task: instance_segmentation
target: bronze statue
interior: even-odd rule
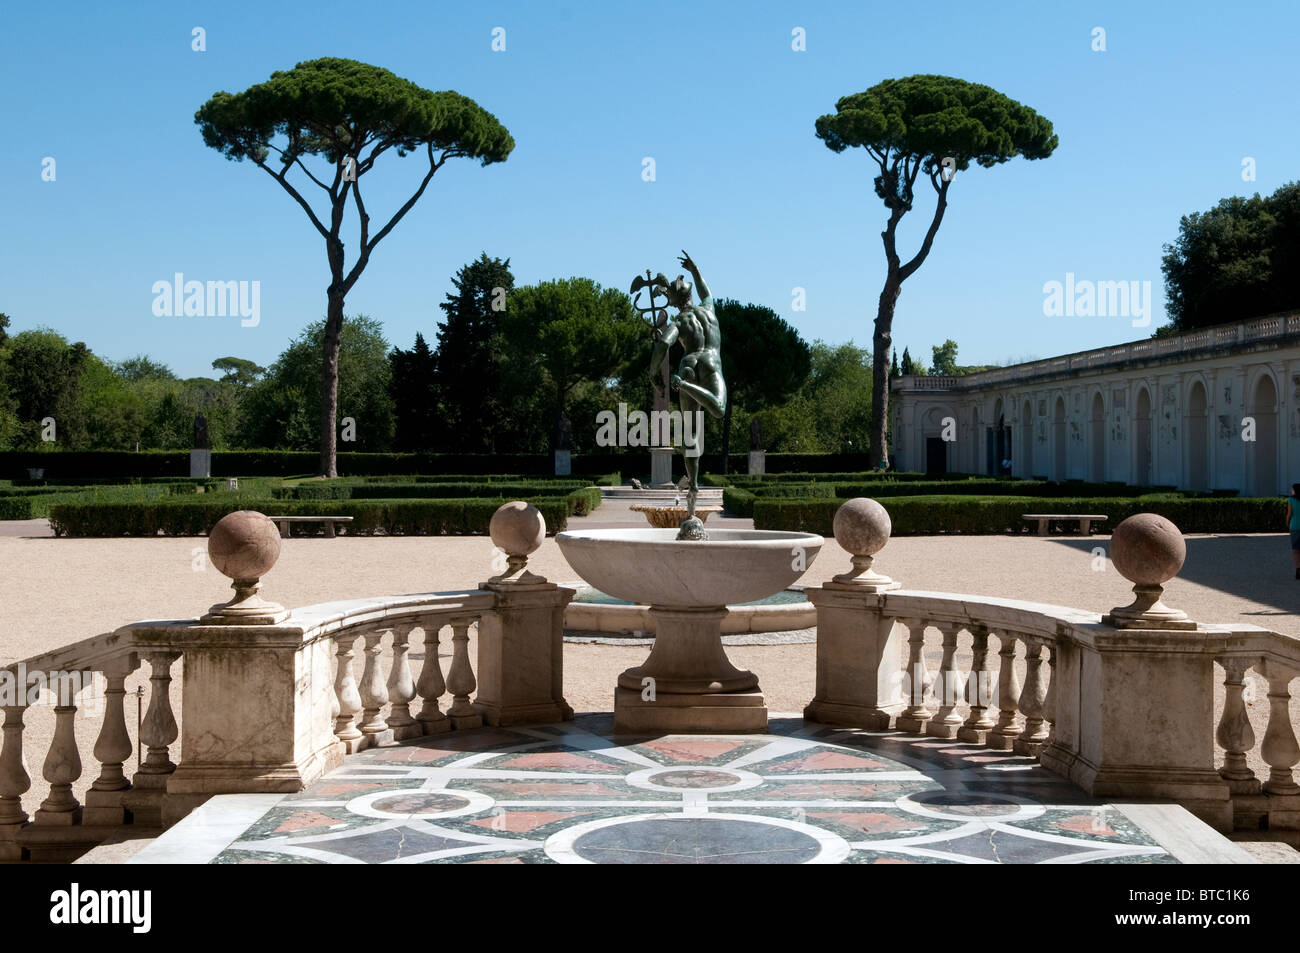
[[[193,443],[192,445],[194,449],[209,449],[210,447],[207,420],[201,412],[195,416],[193,427]]]
[[[662,273],[634,279],[631,290],[634,294],[643,288],[649,288],[651,307],[637,309],[644,315],[653,314],[651,325],[655,343],[651,359],[652,374],[656,374],[674,344],[680,344],[685,351],[670,381],[670,388],[678,393],[683,418],[700,410],[706,411],[714,418],[722,418],[726,412],[727,392],[720,357],[720,329],[714,307],[714,298],[690,255],[684,251],[678,260],[694,279],[694,290],[698,292],[700,304],[692,305],[692,285],[681,274],[670,284]],[[688,518],[682,525],[678,539],[706,539],[702,521],[694,515],[698,489],[699,452],[702,448],[702,431],[697,436],[696,455],[684,454],[688,491]],[[655,294],[665,294],[668,304],[677,308],[677,314],[671,315],[655,306]]]

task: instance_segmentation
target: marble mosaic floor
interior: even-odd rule
[[[363,752],[301,794],[216,797],[138,858],[152,862],[288,863],[1177,863],[1175,856],[1124,809],[1090,798],[1025,758],[896,732],[873,733],[806,725],[799,718],[773,719],[765,736],[693,735],[611,740],[609,716],[585,716],[563,725],[451,733]]]

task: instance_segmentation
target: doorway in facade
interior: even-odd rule
[[[1104,400],[1100,392],[1094,394],[1089,423],[1089,440],[1090,462],[1089,479],[1096,484],[1106,480],[1105,466],[1105,413]]]
[[[1152,482],[1152,412],[1151,399],[1148,390],[1144,387],[1139,389],[1134,422],[1134,464],[1131,484],[1139,486],[1149,486]]]
[[[1270,497],[1278,494],[1278,477],[1277,391],[1271,376],[1263,373],[1257,382],[1249,414],[1255,420],[1255,441],[1246,443],[1249,472],[1253,474],[1252,485],[1252,495],[1259,497]]]
[[[947,473],[947,443],[940,437],[926,437],[926,476],[941,476]]]
[[[1067,479],[1066,409],[1064,398],[1058,395],[1055,404],[1052,429],[1053,435],[1053,451],[1054,457],[1052,478],[1060,482]]]

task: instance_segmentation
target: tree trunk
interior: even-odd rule
[[[343,296],[335,292],[332,285],[328,295],[328,306],[322,350],[322,366],[320,475],[331,478],[337,477],[337,421],[338,399],[338,372],[344,302]]]
[[[895,269],[891,267],[880,295],[873,339],[873,375],[871,425],[870,465],[875,468],[887,459],[888,445],[888,421],[891,349],[892,345],[892,324],[897,299],[901,291],[901,281]]]

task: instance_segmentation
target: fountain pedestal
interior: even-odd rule
[[[721,642],[721,622],[728,610],[724,607],[682,609],[651,606],[649,611],[655,622],[656,642],[645,663],[627,670],[619,676],[615,696],[615,731],[621,733],[690,732],[704,730],[723,732],[765,732],[768,712],[755,673],[738,669],[728,660]]]
[[[655,645],[646,661],[620,674],[615,695],[615,728],[619,733],[758,732],[766,730],[767,709],[755,675],[732,666],[721,643],[721,622],[727,614],[726,606],[759,600],[791,586],[812,563],[825,540],[808,533],[723,529],[702,540],[680,540],[672,529],[609,529],[561,532],[555,537],[565,558],[581,578],[604,593],[648,608],[655,624]]]

